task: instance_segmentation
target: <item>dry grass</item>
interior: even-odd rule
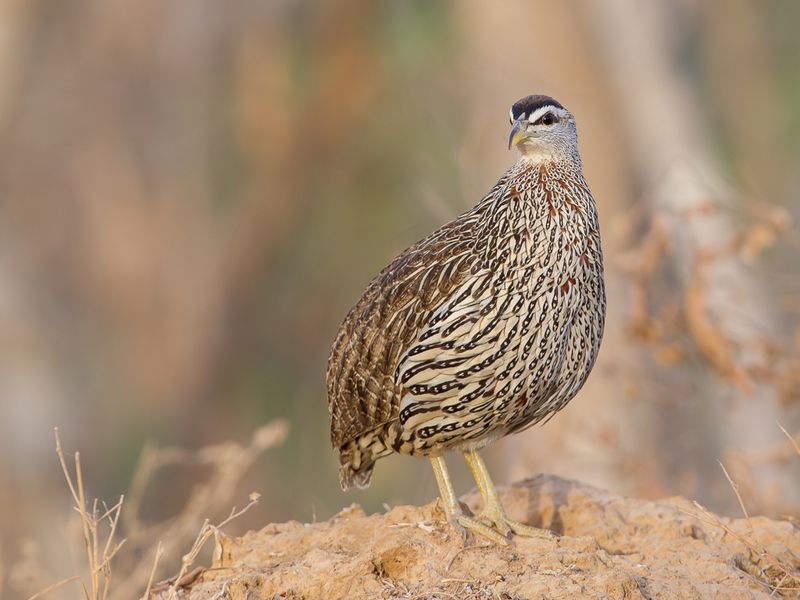
[[[84,598],[88,600],[107,600],[111,578],[111,561],[123,546],[126,540],[114,542],[124,499],[122,495],[116,504],[109,508],[103,504],[103,512],[100,511],[100,504],[96,498],[88,509],[79,452],[74,454],[74,468],[69,467],[61,442],[58,429],[54,430],[57,455],[74,503],[74,508],[80,516],[83,542],[86,553],[88,571],[85,578],[78,576],[63,579],[30,596],[29,600],[41,598],[71,582],[76,581],[80,583]]]
[[[208,519],[205,520],[189,552],[182,557],[180,570],[177,575],[154,586],[150,583],[146,589],[151,593],[158,593],[165,592],[167,600],[177,600],[179,589],[188,585],[197,579],[205,569],[202,567],[198,567],[189,572],[189,568],[193,565],[207,541],[214,536],[218,542],[222,527],[243,514],[258,502],[260,495],[254,492],[250,496],[248,504],[241,509],[234,508],[226,519],[217,525],[211,524]],[[151,572],[155,572],[157,560]],[[146,600],[146,595],[142,598]]]
[[[683,511],[706,524],[720,529],[738,541],[747,549],[748,555],[737,561],[737,567],[746,573],[758,583],[768,589],[771,596],[796,597],[800,594],[800,558],[787,549],[785,552],[776,552],[763,546],[756,538],[750,514],[743,499],[739,484],[732,477],[721,461],[720,466],[735,495],[749,530],[749,534],[745,536],[731,528],[729,524],[697,502],[692,502],[698,512]],[[777,424],[789,440],[795,452],[800,456],[800,446],[790,434],[779,424]]]
[[[800,591],[800,558],[787,551],[783,554],[778,554],[767,549],[752,535],[752,524],[750,536],[745,536],[731,528],[725,521],[695,501],[693,504],[698,512],[684,511],[685,513],[706,524],[720,529],[741,543],[748,550],[748,555],[739,559],[736,566],[749,575],[760,585],[764,587],[773,595],[784,597],[795,597]]]
[[[243,475],[264,451],[282,443],[287,433],[287,425],[280,420],[259,428],[247,446],[231,443],[206,447],[195,451],[173,448],[158,449],[150,446],[144,449],[132,482],[129,500],[122,496],[110,507],[97,500],[88,501],[79,452],[74,454],[71,465],[56,428],[56,450],[72,499],[79,522],[79,543],[84,547],[84,573],[56,581],[27,596],[28,600],[48,597],[71,583],[78,582],[84,600],[109,600],[137,598],[147,600],[155,595],[166,600],[177,600],[180,588],[194,581],[203,571],[202,567],[191,569],[209,539],[220,535],[222,528],[258,503],[259,494],[251,493],[247,504],[241,509],[234,508],[218,525],[212,524],[208,515],[218,514],[231,500]],[[150,482],[158,471],[168,465],[201,465],[210,467],[210,475],[187,495],[188,499],[179,513],[161,523],[145,524],[141,518],[139,509]],[[36,572],[40,580],[45,572],[32,558],[25,564],[17,565],[21,571]],[[152,584],[169,565],[179,565],[175,576],[159,584]],[[126,574],[112,583],[112,561],[117,572]],[[189,545],[189,552],[181,553]]]
[[[795,436],[793,436],[778,422],[778,426],[782,432],[788,439],[797,455],[800,456],[800,444],[795,440]]]
[[[795,522],[797,518],[797,498],[789,484],[785,487],[764,487],[758,479],[758,474],[767,470],[784,473],[788,483],[794,477],[793,472],[796,468],[796,462],[800,454],[800,445],[796,441],[800,436],[800,431],[793,435],[778,422],[777,426],[789,442],[779,439],[775,442],[760,448],[745,451],[733,450],[726,452],[726,460],[729,464],[731,476],[736,478],[736,487],[749,499],[748,504],[756,513],[774,514]]]

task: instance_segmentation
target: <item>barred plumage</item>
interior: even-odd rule
[[[519,159],[477,205],[405,251],[377,275],[342,323],[329,358],[327,378],[332,445],[339,451],[342,487],[368,485],[375,460],[392,452],[438,457],[448,449],[460,450],[479,460],[474,452],[497,438],[523,429],[554,415],[579,391],[595,362],[604,325],[605,301],[599,228],[595,203],[583,177],[573,116],[548,96],[529,96],[512,106],[512,142],[522,151]],[[457,515],[452,519],[473,529]]]

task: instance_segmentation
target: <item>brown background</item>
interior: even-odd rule
[[[385,503],[421,503],[437,493],[429,466],[407,457],[382,460],[369,490],[340,493],[335,458],[329,446],[323,379],[327,352],[339,322],[371,277],[399,251],[479,199],[514,159],[506,149],[508,106],[527,93],[549,93],[577,117],[585,171],[599,205],[606,254],[609,315],[602,354],[589,385],[551,424],[497,443],[487,454],[499,482],[545,470],[643,497],[681,494],[733,514],[738,506],[717,461],[730,468],[753,512],[798,514],[798,463],[775,421],[796,432],[800,354],[798,236],[791,224],[800,210],[800,4],[784,2],[477,2],[142,0],[138,2],[9,0],[0,4],[0,560],[5,580],[21,556],[37,552],[55,575],[73,572],[65,526],[71,503],[54,453],[52,428],[58,425],[67,450],[81,450],[88,494],[110,501],[128,488],[143,443],[194,448],[234,439],[245,443],[259,426],[277,416],[289,421],[287,442],[258,460],[235,495],[240,505],[252,489],[262,492],[262,502],[238,523],[239,530],[273,521],[326,518],[354,500],[376,511]],[[206,475],[202,467],[168,468],[152,482],[141,510],[144,519],[162,519],[178,512],[192,485]],[[472,486],[462,466],[452,461],[460,491]]]

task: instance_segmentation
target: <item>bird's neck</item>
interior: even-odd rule
[[[582,169],[582,165],[580,157],[577,151],[573,152],[569,152],[561,149],[557,151],[546,149],[531,149],[519,155],[516,165],[520,171],[545,167],[555,167],[559,170],[580,173]]]
[[[544,181],[556,179],[582,179],[582,166],[579,157],[549,156],[521,156],[512,168],[511,178],[531,179],[535,181]]]

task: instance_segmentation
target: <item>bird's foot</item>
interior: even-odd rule
[[[464,514],[461,505],[455,502],[451,505],[440,505],[445,517],[445,521],[451,525],[462,534],[465,543],[471,534],[480,535],[494,543],[500,545],[507,545],[511,541],[499,531],[489,525],[474,517]]]
[[[551,539],[555,536],[551,531],[522,523],[508,518],[500,505],[487,507],[475,517],[478,521],[500,534],[507,540],[510,533],[516,536],[529,537],[545,539]]]
[[[477,518],[462,514],[453,515],[449,520],[451,524],[460,529],[466,539],[468,533],[471,533],[482,536],[492,542],[499,545],[509,545],[510,541],[507,535],[487,524]]]

